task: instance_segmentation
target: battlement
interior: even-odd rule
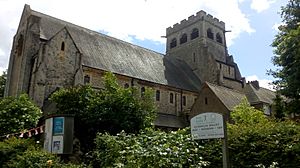
[[[168,35],[178,31],[198,21],[205,21],[210,23],[224,30],[225,30],[225,23],[222,21],[218,21],[220,20],[216,18],[211,15],[206,13],[206,12],[202,10],[198,12],[194,15],[189,16],[187,20],[185,19],[183,20],[179,23],[174,24],[172,27],[168,27],[166,31],[166,35],[168,36]]]

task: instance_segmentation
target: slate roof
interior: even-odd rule
[[[261,102],[269,104],[273,104],[273,100],[276,96],[276,93],[268,89],[260,87],[258,88],[254,86],[250,83],[247,83],[245,87],[245,92],[247,96],[247,98],[250,103],[250,104],[254,104],[261,103]]]
[[[158,113],[154,123],[155,126],[165,127],[174,128],[183,128],[189,125],[189,123],[188,122],[184,120],[184,118],[179,116],[167,114]]]
[[[40,23],[40,38],[48,40],[54,36],[59,31],[65,27],[69,32],[79,50],[83,56],[83,65],[86,66],[103,70],[147,81],[191,91],[198,91],[200,88],[201,82],[186,63],[175,58],[166,57],[162,54],[129,43],[76,25],[35,11],[31,11],[31,15],[37,16],[41,18]]]
[[[219,99],[229,111],[231,111],[233,110],[235,106],[239,105],[244,98],[246,98],[246,95],[242,93],[235,90],[231,89],[221,86],[213,84],[206,82],[205,84],[208,86]]]

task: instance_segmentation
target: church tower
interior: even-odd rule
[[[193,15],[183,20],[179,23],[174,24],[172,27],[167,28],[166,33],[167,42],[166,47],[166,57],[174,57],[187,63],[203,83],[205,81],[232,88],[239,89],[242,85],[240,73],[236,64],[233,60],[233,57],[228,55],[225,36],[225,23],[210,15],[203,11],[199,11],[196,15]],[[232,81],[240,83],[238,84],[232,82]]]

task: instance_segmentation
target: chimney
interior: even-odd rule
[[[254,88],[259,89],[260,88],[259,83],[256,79],[255,81],[251,81],[250,83]]]

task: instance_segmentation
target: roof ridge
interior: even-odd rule
[[[246,95],[245,94],[240,92],[233,89],[228,88],[223,86],[218,85],[207,82],[205,82],[205,83],[213,93],[226,108],[231,111],[232,109],[233,111],[234,106],[238,105],[245,96],[246,98]]]
[[[270,89],[263,87],[258,88],[261,89],[262,89],[273,92],[277,92]]]
[[[138,47],[142,49],[150,51],[154,53],[156,53],[160,55],[165,56],[165,54],[159,52],[143,47],[136,44],[131,43],[124,40],[119,39],[115,37],[110,36],[106,34],[98,32],[99,31],[92,30],[84,27],[61,19],[45,14],[44,13],[33,10],[31,10],[31,15],[34,15],[36,13],[40,15],[46,16],[46,17],[60,21],[65,23],[68,24],[63,27],[69,26],[73,26],[81,29],[84,30],[88,31],[92,33],[93,32],[98,35],[101,36],[114,40],[127,44]]]
[[[211,85],[215,87],[223,88],[230,91],[234,92],[244,95],[246,94],[242,92],[235,89],[230,88],[220,85],[215,84],[205,81],[205,83],[208,83],[206,84]]]

